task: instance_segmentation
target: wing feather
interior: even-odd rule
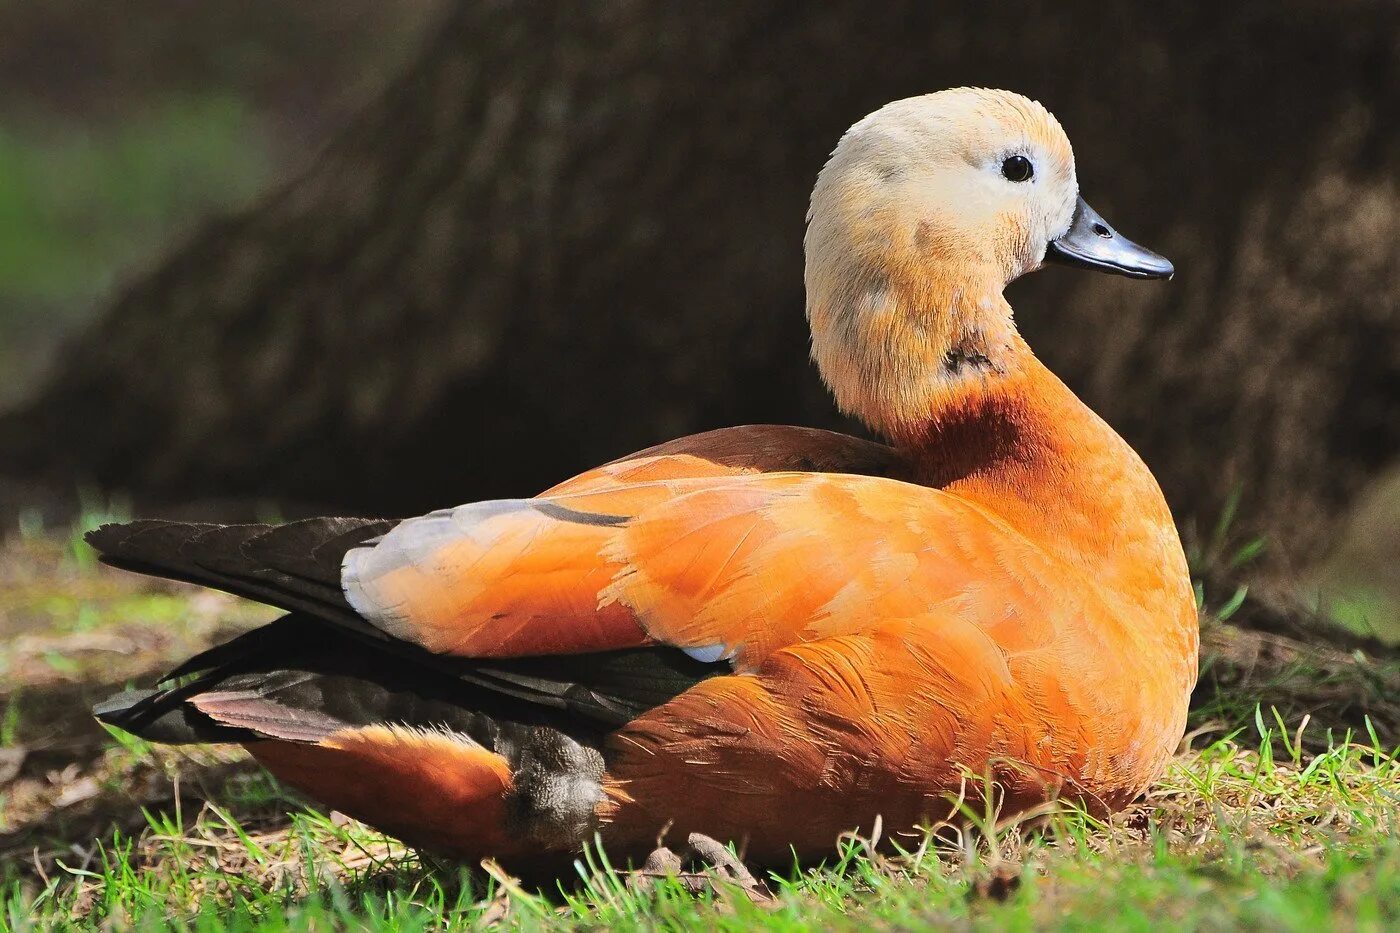
[[[351,550],[345,561],[345,590],[357,611],[393,635],[441,653],[473,657],[499,657],[613,650],[657,643],[679,647],[701,661],[731,658],[737,670],[752,670],[776,649],[819,638],[867,632],[882,619],[921,617],[936,609],[985,627],[1003,626],[1008,608],[1074,598],[1093,589],[1053,585],[1071,571],[1003,521],[970,502],[940,491],[881,477],[824,473],[737,473],[658,480],[655,465],[642,463],[622,474],[538,499],[480,503],[403,522],[375,545]]]

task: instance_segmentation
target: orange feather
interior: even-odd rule
[[[387,726],[345,730],[314,744],[267,741],[247,742],[248,751],[280,780],[313,795],[328,807],[359,816],[379,829],[441,852],[472,857],[484,852],[508,853],[514,845],[507,833],[506,799],[512,788],[512,776],[507,761],[459,736]]]

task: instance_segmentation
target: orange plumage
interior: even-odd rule
[[[1196,668],[1196,612],[1181,545],[1157,484],[1135,453],[1037,360],[1016,332],[1001,288],[1054,254],[1111,272],[1162,278],[1171,266],[1113,233],[1078,197],[1072,156],[1057,123],[1037,104],[1004,92],[961,90],[895,103],[852,127],[817,183],[807,241],[812,352],[842,406],[885,434],[890,446],[811,429],[749,425],[670,442],[572,478],[533,499],[472,504],[395,524],[341,520],[251,531],[151,524],[103,529],[93,540],[110,563],[217,585],[294,610],[284,621],[191,663],[203,679],[191,687],[117,698],[98,714],[156,738],[245,741],[267,768],[311,795],[408,840],[472,858],[492,856],[524,864],[570,854],[598,833],[613,853],[642,854],[665,826],[743,841],[757,860],[824,854],[841,832],[884,824],[897,830],[950,817],[972,774],[992,778],[1009,812],[1065,795],[1108,813],[1140,794],[1161,771],[1182,730]]]

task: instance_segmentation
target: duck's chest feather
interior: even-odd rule
[[[794,845],[802,855],[828,851],[835,831],[872,827],[878,815],[886,827],[908,827],[959,818],[958,802],[981,799],[991,778],[1005,813],[1017,812],[1058,797],[1078,799],[1100,813],[1120,808],[1160,774],[1184,726],[1186,698],[1166,680],[1110,678],[1100,668],[1103,648],[1058,628],[1057,605],[1020,627],[1039,630],[1012,652],[978,621],[944,614],[888,621],[866,634],[841,635],[775,651],[753,674],[712,679],[617,731],[607,746],[609,800],[602,809],[604,837],[624,848],[651,838],[669,821],[677,832],[701,830],[747,839],[754,858],[782,860]],[[804,819],[790,819],[795,806]]]

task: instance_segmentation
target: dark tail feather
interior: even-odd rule
[[[161,679],[158,689],[125,691],[95,705],[92,712],[101,721],[151,741],[168,744],[244,742],[256,738],[282,738],[294,741],[315,741],[345,725],[339,719],[305,708],[277,703],[276,694],[316,680],[317,675],[308,671],[324,665],[333,670],[343,655],[379,657],[380,649],[356,648],[362,640],[319,617],[290,614],[191,657]]]
[[[291,614],[193,657],[167,676],[157,690],[125,691],[93,707],[98,719],[152,741],[172,744],[245,742],[259,738],[313,744],[342,729],[389,723],[452,728],[491,748],[502,729],[520,732],[568,715],[552,706],[540,708],[493,689],[494,680],[472,676],[471,661],[435,658],[412,645],[392,646],[370,642],[336,624],[317,617]]]
[[[394,641],[373,641],[324,618],[292,613],[195,656],[164,677],[156,690],[122,692],[94,707],[98,719],[152,741],[176,744],[198,742],[242,742],[261,737],[314,742],[342,727],[384,723],[451,727],[494,749],[494,733],[510,722],[520,729],[544,724],[579,737],[604,735],[648,709],[661,705],[705,678],[730,673],[728,662],[702,663],[671,647],[651,647],[578,656],[484,660],[432,655],[416,645]]]
[[[138,736],[149,741],[166,744],[217,743],[240,742],[252,737],[248,731],[220,724],[188,703],[188,694],[179,690],[127,690],[93,706],[93,715],[102,722]]]
[[[254,657],[271,658],[289,655],[309,638],[321,637],[323,644],[327,644],[326,623],[293,613],[241,634],[226,642],[212,647],[192,656],[161,678],[162,684],[217,670],[244,670],[249,659]]]
[[[397,523],[391,520],[348,518],[314,518],[282,525],[222,525],[149,520],[105,525],[89,533],[86,539],[105,563],[119,568],[215,588],[294,612],[302,612],[350,626],[365,635],[383,637],[350,608],[340,588],[340,562],[346,550],[384,534]]]

